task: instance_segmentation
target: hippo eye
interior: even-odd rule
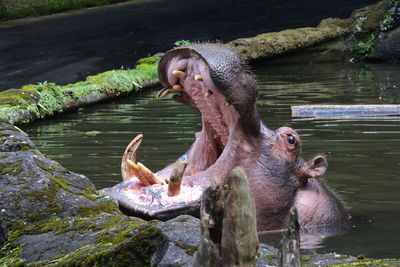
[[[288,135],[287,138],[288,143],[290,144],[294,144],[296,141],[295,137],[292,135]]]

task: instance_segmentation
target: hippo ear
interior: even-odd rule
[[[327,169],[328,165],[327,160],[324,156],[320,155],[317,155],[312,159],[307,162],[303,161],[302,160],[301,166],[299,169],[298,178],[301,185],[303,185],[307,184],[308,179],[311,178],[318,178],[322,176],[323,176]]]
[[[307,162],[307,166],[303,171],[303,175],[308,178],[318,178],[324,175],[328,167],[328,163],[326,158],[325,157],[321,155],[317,155],[312,159]]]

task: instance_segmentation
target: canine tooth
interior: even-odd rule
[[[213,94],[214,93],[210,90],[208,90],[204,95],[205,98],[207,98]]]
[[[171,88],[175,91],[182,91],[183,89],[183,87],[181,85],[177,84],[175,85]]]
[[[227,101],[225,101],[224,106],[226,107],[228,107],[232,104]]]
[[[215,133],[213,136],[214,139],[217,139],[218,137],[217,133],[216,135]]]
[[[187,74],[184,72],[179,70],[175,70],[171,72],[173,73],[172,74],[179,78],[183,79],[187,77]]]
[[[201,75],[200,74],[196,74],[194,77],[195,80],[198,81],[203,81],[203,79]]]
[[[156,98],[161,98],[168,94],[168,92],[169,94],[171,89],[169,88],[164,88],[159,91],[158,92],[156,95]]]
[[[183,175],[187,165],[187,162],[178,162],[175,164],[175,168],[172,170],[171,175],[169,179],[168,190],[168,196],[173,197],[171,196],[176,196],[180,194],[180,188],[182,180]]]
[[[136,173],[134,169],[129,165],[128,160],[132,162],[136,162],[136,154],[138,150],[143,138],[143,134],[139,134],[129,143],[124,152],[123,155],[121,163],[121,172],[123,180],[127,180],[133,176],[136,176]]]
[[[146,179],[151,184],[158,184],[163,185],[161,184],[166,184],[165,181],[160,180],[153,172],[144,165],[142,163],[138,162],[137,165],[139,167],[139,171],[137,174],[142,177]]]

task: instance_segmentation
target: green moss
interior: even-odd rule
[[[6,155],[0,155],[0,159],[5,159],[9,157]]]
[[[39,163],[37,163],[37,166],[44,170],[48,172],[52,172],[52,173],[56,170],[52,168],[43,164]]]
[[[43,210],[39,209],[26,213],[25,216],[29,221],[37,221],[45,219],[54,215],[61,211],[62,207],[56,203],[55,199],[57,194],[59,190],[59,185],[54,183],[50,183],[45,190],[37,191],[32,191],[21,193],[22,197],[24,197],[31,201],[34,206],[36,202],[37,203],[47,203],[45,208]]]
[[[0,137],[5,136],[10,136],[11,134],[10,133],[0,132]]]
[[[152,57],[142,58],[137,61],[137,63],[136,67],[141,70],[140,65],[144,64],[149,65],[157,65],[160,59],[160,57],[156,56],[150,56]]]
[[[0,93],[0,120],[8,121],[12,123],[27,123],[35,119],[53,115],[57,113],[73,107],[81,106],[85,104],[94,102],[107,96],[116,96],[139,90],[144,82],[147,82],[157,77],[157,67],[160,57],[154,56],[139,60],[135,69],[129,70],[113,70],[89,77],[84,81],[64,86],[57,85],[53,83],[43,82],[36,85],[27,85],[19,89],[8,90]]]
[[[400,262],[396,260],[384,259],[375,260],[373,259],[363,259],[365,260],[354,261],[347,263],[342,263],[330,265],[332,267],[349,267],[360,266],[358,267],[365,266],[373,266],[380,267],[399,266],[400,264]]]
[[[20,258],[20,256],[22,252],[22,246],[18,246],[8,250],[4,249],[3,252],[4,253],[0,252],[0,266],[4,267],[8,267],[9,266],[16,267],[25,266],[25,263],[26,261]],[[4,246],[7,247],[7,244]]]
[[[34,148],[27,144],[21,144],[20,147],[20,151],[28,151],[34,149]]]
[[[30,226],[25,223],[17,220],[12,227],[6,247],[0,253],[0,266],[18,266],[12,264],[23,264],[24,262],[20,257],[22,247],[17,241],[23,235],[30,235],[48,232],[52,232],[59,235],[71,231],[77,231],[81,234],[91,232],[99,236],[95,242],[81,247],[72,253],[60,255],[55,255],[52,259],[38,262],[30,263],[29,266],[41,266],[49,264],[57,266],[150,266],[151,258],[156,248],[155,240],[161,243],[165,241],[160,234],[160,230],[155,225],[156,221],[147,222],[122,215],[111,215],[102,213],[98,213],[88,217],[75,217],[64,219],[57,219],[46,221],[39,221]],[[6,263],[12,265],[3,265]]]
[[[176,221],[184,223],[183,222],[189,221],[188,220],[188,218],[186,217],[179,217],[181,218],[177,218]]]
[[[186,46],[191,44],[191,41],[187,40],[179,40],[175,42],[174,43],[175,48],[183,46]]]
[[[154,240],[159,236],[159,229],[155,227],[153,222],[135,221],[124,216],[118,216],[112,218],[106,222],[95,227],[88,227],[93,231],[99,230],[99,237],[95,244],[86,245],[71,253],[65,255],[58,259],[54,259],[50,262],[58,266],[146,266],[150,266],[151,256],[154,252],[155,248]],[[98,227],[105,227],[100,229]]]
[[[352,51],[356,56],[360,56],[364,57],[368,56],[373,52],[375,43],[376,35],[375,33],[371,33],[369,36],[363,39],[358,41],[352,49]]]
[[[264,258],[270,260],[276,259],[277,257],[277,255],[275,254],[268,254],[270,255],[265,255]]]
[[[63,189],[71,193],[75,193],[69,186],[71,183],[65,179],[61,177],[56,176],[51,178],[50,179],[50,180],[56,183]]]
[[[3,168],[5,169],[1,168],[0,175],[3,175],[11,173],[13,170],[12,168]]]
[[[2,105],[17,106],[25,107],[25,108],[30,105],[30,102],[32,102],[32,96],[31,94],[19,89],[11,89],[4,91],[0,92],[0,102]]]
[[[194,253],[198,250],[198,246],[193,246],[177,241],[179,242],[175,242],[175,245],[185,250],[187,254],[191,256],[195,254]]]
[[[315,255],[308,255],[310,256],[305,256],[301,257],[301,263],[304,264],[308,263]]]
[[[14,163],[10,166],[11,163],[0,163],[0,175],[8,174],[12,173],[15,175],[20,174],[23,170],[23,168],[19,166],[23,163],[19,161]]]
[[[3,0],[3,2],[0,2],[0,20],[5,20],[23,18],[33,16],[37,16],[50,14],[76,9],[105,5],[120,2],[125,2],[130,0]]]
[[[114,202],[110,201],[103,201],[98,204],[94,206],[89,208],[85,207],[79,207],[78,212],[83,216],[91,216],[104,212],[108,213],[113,214],[117,213],[120,214],[120,211],[118,207]]]

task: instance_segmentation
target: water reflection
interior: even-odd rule
[[[362,254],[373,257],[391,257],[398,256],[398,241],[400,237],[400,196],[398,192],[400,185],[400,118],[395,116],[387,117],[325,119],[291,118],[290,105],[311,104],[400,104],[400,67],[388,65],[372,65],[358,66],[343,64],[319,64],[315,65],[275,66],[260,67],[255,71],[261,90],[258,105],[262,119],[272,130],[286,124],[299,131],[303,142],[303,157],[307,159],[318,153],[326,153],[330,165],[325,180],[345,201],[351,209],[352,218],[351,229],[348,233],[333,237],[317,236],[317,244],[314,237],[306,236],[302,240],[309,240],[302,245],[314,243],[322,247],[319,251],[332,251],[350,253],[355,255]],[[200,130],[200,120],[195,111],[167,99],[152,100],[157,89],[114,102],[81,109],[75,113],[58,116],[54,119],[35,123],[27,126],[25,130],[42,151],[73,171],[86,174],[99,188],[111,186],[120,181],[120,163],[122,153],[129,142],[136,134],[143,133],[144,139],[138,157],[147,166],[156,170],[175,160],[189,147],[193,140],[193,132]]]

